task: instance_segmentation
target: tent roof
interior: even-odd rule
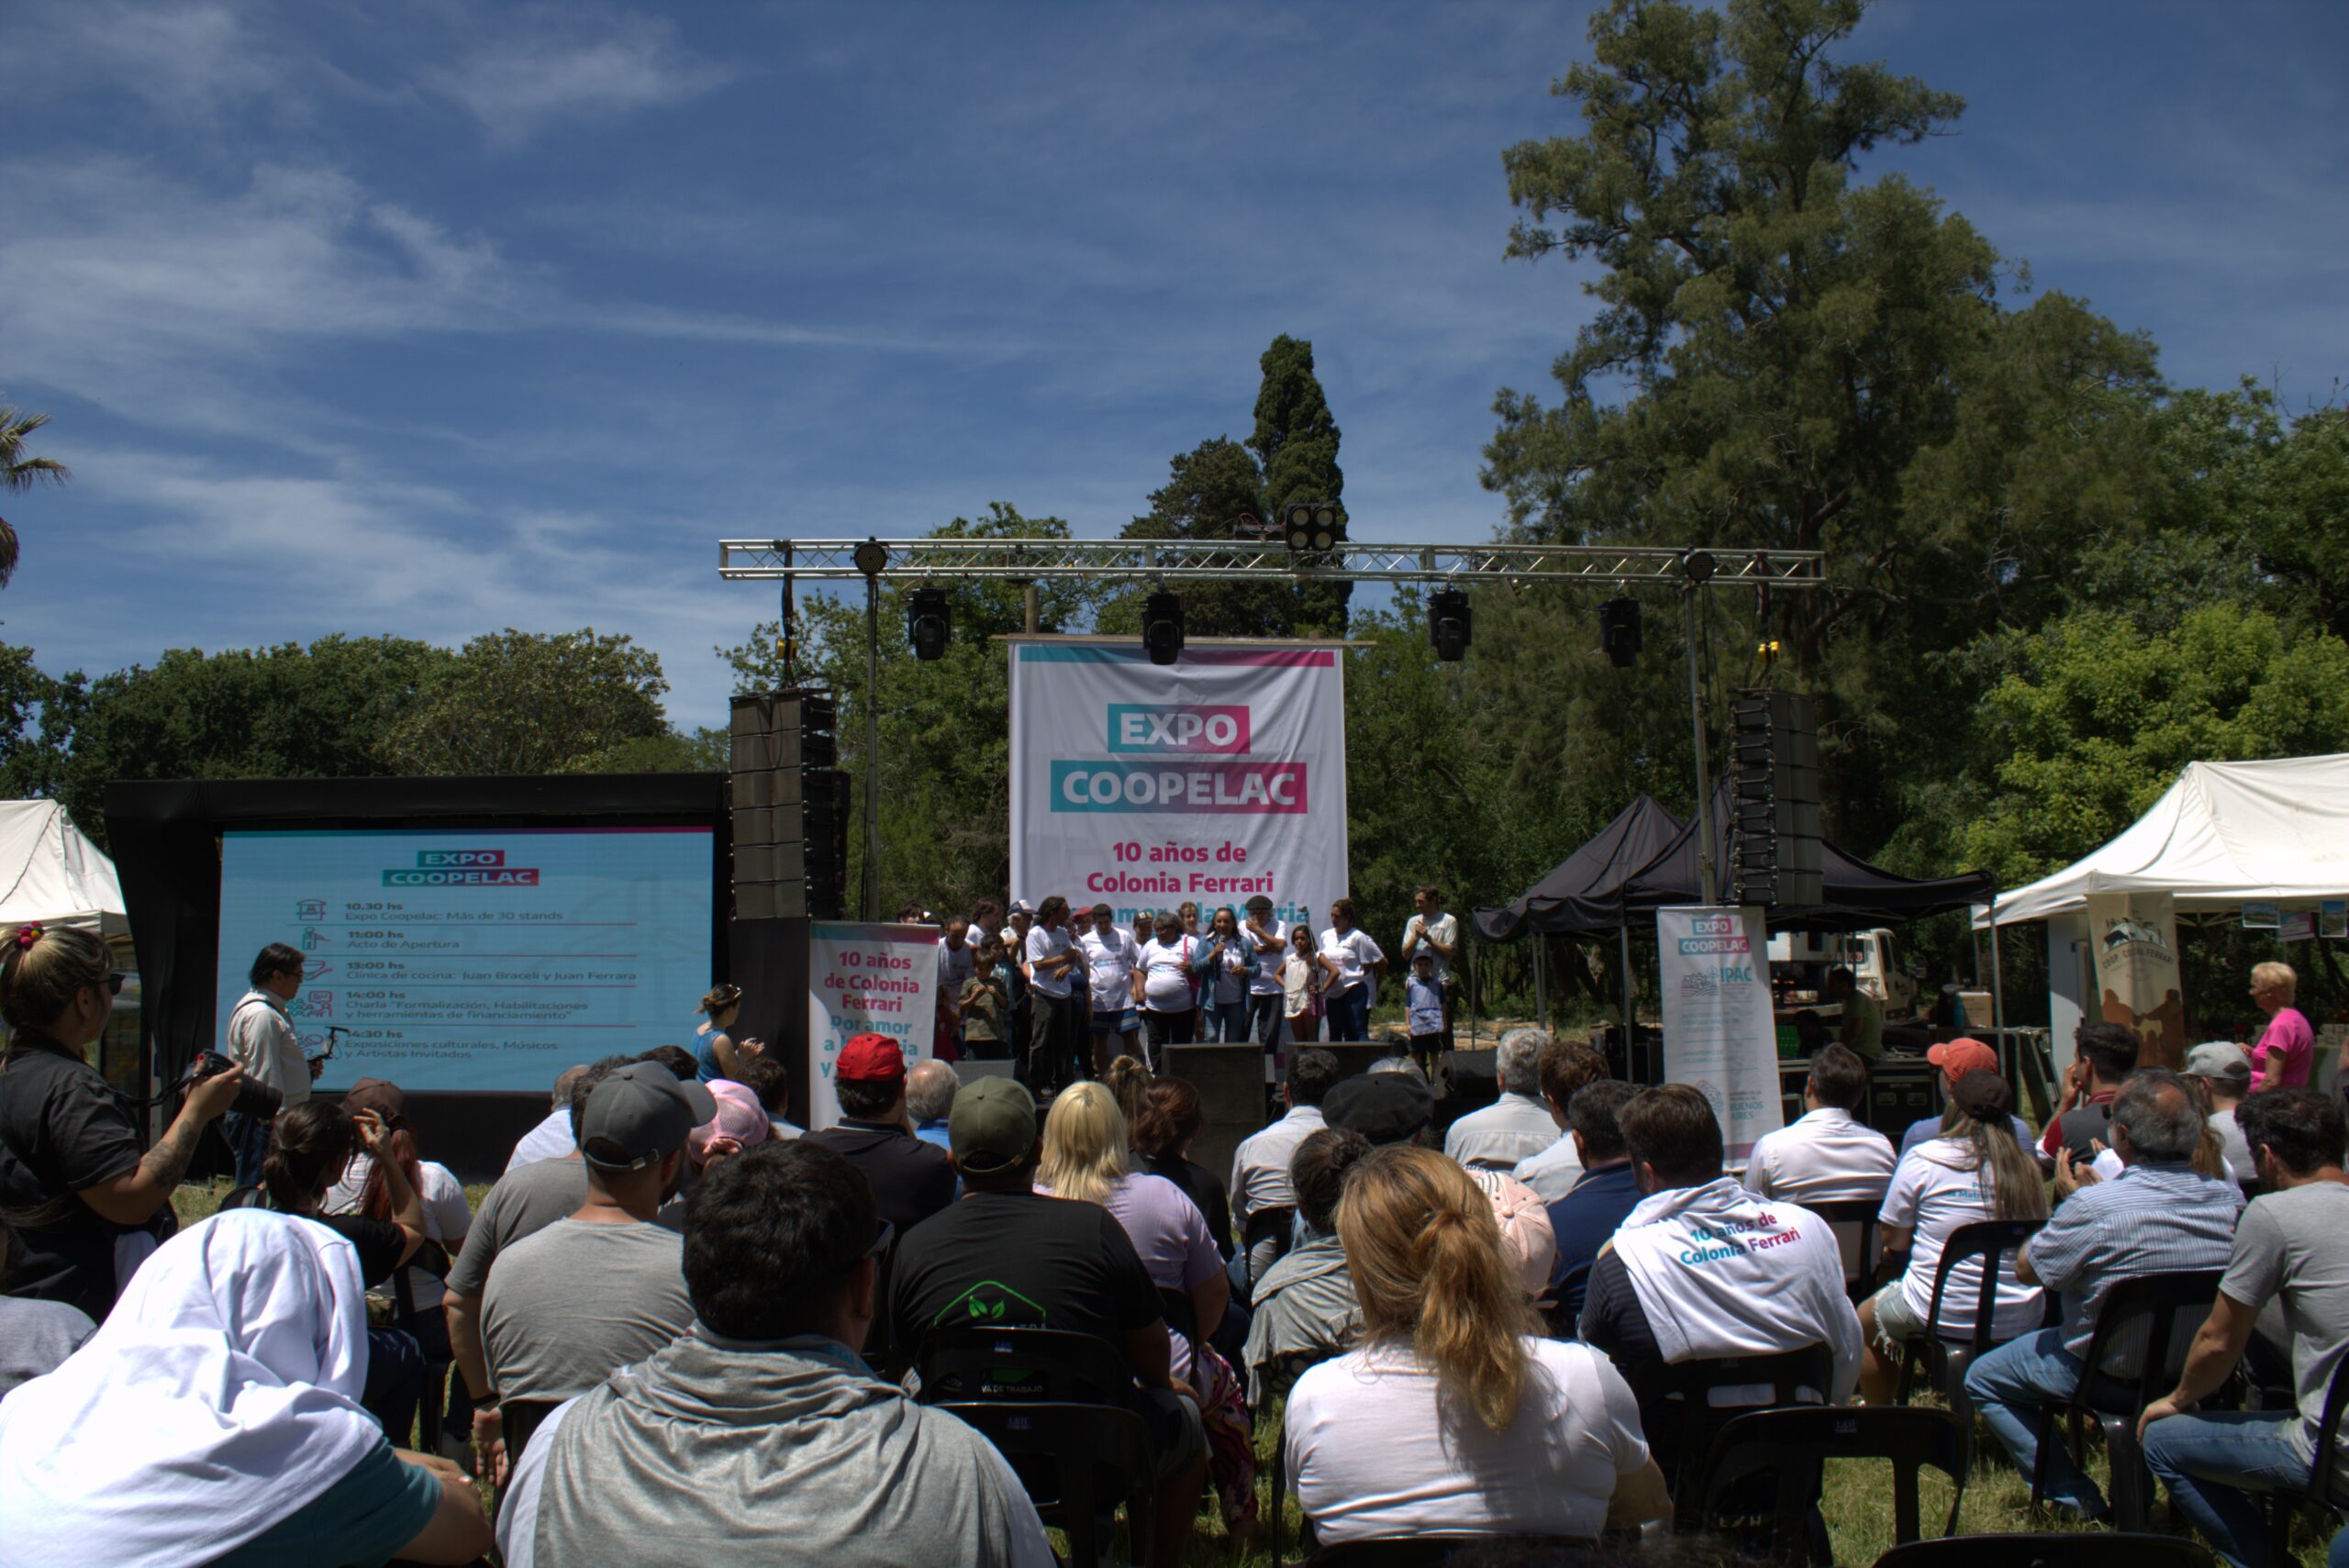
[[[111,935],[128,930],[124,902],[113,863],[72,821],[62,806],[51,801],[37,800],[0,801],[0,927],[33,920],[79,927]]]
[[[1621,884],[1683,830],[1683,822],[1643,792],[1618,816],[1516,901],[1504,906],[1477,908],[1471,917],[1475,929],[1488,940],[1508,940],[1526,931],[1558,934],[1612,928],[1623,918],[1614,897]]]
[[[1492,940],[1506,940],[1525,927],[1553,935],[1610,930],[1628,919],[1667,906],[1696,904],[1702,898],[1696,822],[1679,823],[1643,795],[1518,903],[1497,910],[1479,909],[1474,917],[1477,930]],[[1967,907],[1987,899],[1995,884],[1988,873],[1975,872],[1937,879],[1911,879],[1887,873],[1822,841],[1823,899],[1817,906],[1777,906],[1769,911],[1770,929],[1831,931],[1912,919]],[[1644,831],[1672,830],[1644,861],[1604,862],[1602,846],[1624,840],[1643,805],[1651,810],[1637,820]],[[1730,796],[1726,779],[1715,790],[1716,864],[1725,878],[1730,862]],[[1578,867],[1591,875],[1581,889],[1543,896],[1553,882],[1564,883]]]
[[[2135,823],[2082,860],[2039,881],[1999,895],[1994,907],[1998,925],[2036,920],[2080,908],[2090,893],[2168,892],[2182,913],[2231,908],[2247,900],[2286,902],[2349,897],[2349,753],[2269,761],[2188,763],[2168,791]],[[1975,925],[1988,925],[1988,910],[1976,910]]]

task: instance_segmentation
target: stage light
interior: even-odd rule
[[[1709,552],[1700,550],[1691,550],[1683,555],[1681,562],[1684,574],[1691,584],[1702,584],[1714,576],[1717,569],[1715,559]]]
[[[875,539],[869,539],[854,547],[852,556],[853,564],[859,572],[868,576],[876,576],[886,568],[890,552]]]
[[[1328,551],[1345,542],[1345,526],[1341,512],[1333,502],[1302,501],[1289,504],[1283,512],[1283,533],[1289,549],[1294,551]]]
[[[944,656],[951,639],[951,614],[946,593],[941,589],[927,588],[915,591],[911,595],[907,614],[907,635],[918,660],[928,662],[940,660]]]
[[[1604,602],[1598,609],[1602,648],[1613,664],[1620,668],[1630,668],[1635,662],[1642,647],[1641,612],[1638,601],[1629,597],[1620,597]]]
[[[1158,665],[1168,665],[1176,662],[1184,645],[1184,613],[1182,600],[1177,594],[1161,591],[1151,595],[1146,601],[1142,619],[1142,641],[1151,662]]]
[[[1471,614],[1468,595],[1457,587],[1433,591],[1428,601],[1430,638],[1439,659],[1445,662],[1458,662],[1464,658],[1469,646],[1471,631]]]

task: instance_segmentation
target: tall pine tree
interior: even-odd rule
[[[1278,335],[1259,361],[1263,378],[1255,410],[1255,430],[1248,444],[1264,468],[1264,515],[1275,519],[1291,501],[1324,501],[1337,504],[1343,517],[1343,474],[1338,460],[1341,435],[1315,372],[1311,342]],[[1298,633],[1344,634],[1351,584],[1314,582],[1299,591],[1293,626]]]

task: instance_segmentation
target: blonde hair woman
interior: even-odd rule
[[[1190,1324],[1169,1323],[1172,1375],[1191,1386],[1209,1438],[1209,1473],[1230,1526],[1252,1521],[1256,1507],[1248,1418],[1235,1373],[1206,1340],[1223,1324],[1230,1289],[1220,1253],[1197,1205],[1166,1178],[1132,1170],[1128,1123],[1111,1089],[1097,1082],[1083,1082],[1059,1093],[1046,1118],[1035,1188],[1039,1194],[1101,1205],[1119,1222],[1161,1294],[1188,1298]]]
[[[1670,1510],[1664,1478],[1647,1451],[1634,1395],[1609,1360],[1585,1345],[1542,1340],[1504,1252],[1491,1203],[1456,1163],[1431,1151],[1407,1145],[1377,1150],[1351,1171],[1334,1218],[1364,1323],[1360,1347],[1306,1373],[1292,1391],[1286,1417],[1286,1456],[1300,1500],[1323,1543],[1433,1532],[1597,1537],[1602,1529],[1661,1517]]]

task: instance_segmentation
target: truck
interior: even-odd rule
[[[1815,1011],[1823,1021],[1840,1017],[1841,1006],[1824,1000],[1827,973],[1838,966],[1852,970],[1857,985],[1882,1004],[1887,1022],[1912,1021],[1920,1016],[1922,999],[1917,976],[1900,962],[1893,931],[1876,928],[1828,933],[1784,932],[1770,937],[1767,950],[1776,1009],[1783,1020],[1804,1009]]]

